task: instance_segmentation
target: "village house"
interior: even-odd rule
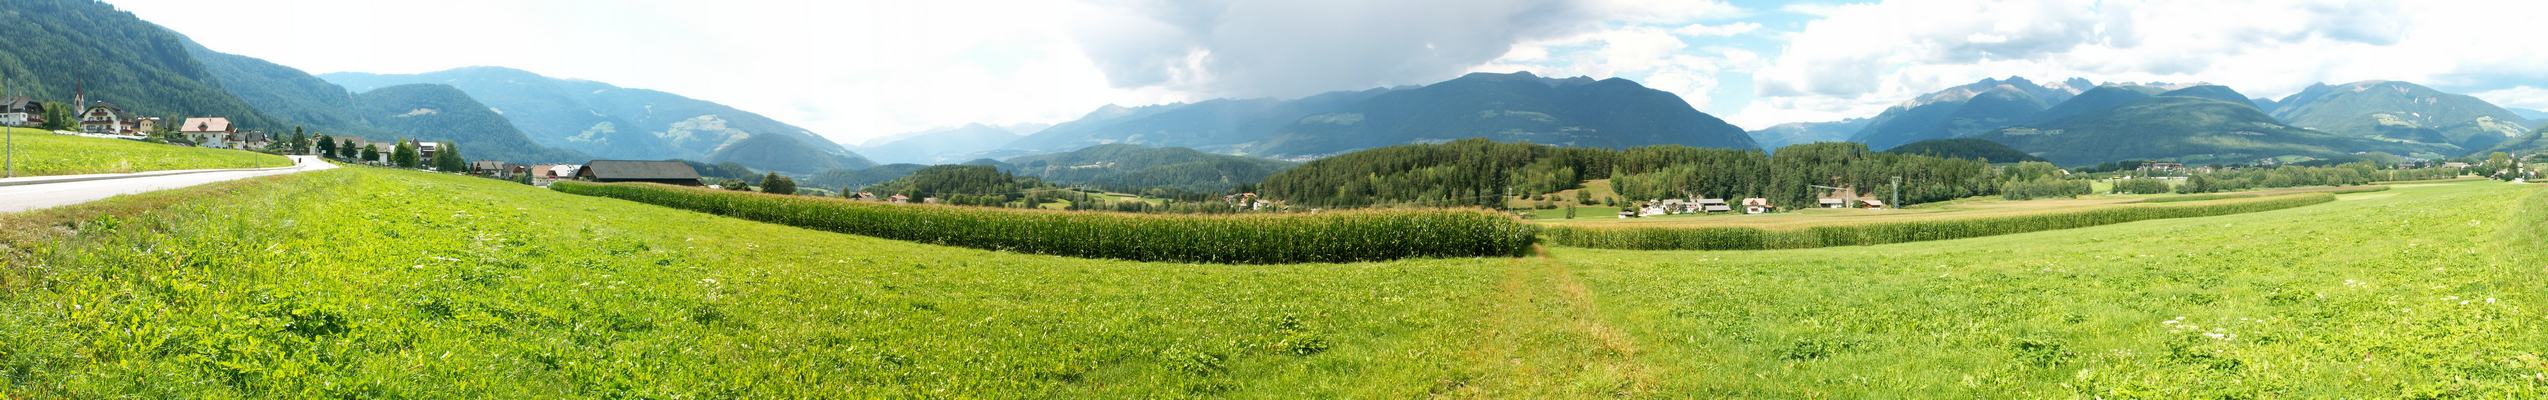
[[[272,146],[272,137],[262,132],[251,131],[247,132],[237,132],[230,135],[227,139],[228,148],[246,150],[266,149]]]
[[[856,200],[863,201],[877,201],[877,196],[871,192],[857,192],[854,197]]]
[[[485,176],[499,178],[510,178],[513,172],[513,168],[505,163],[500,161],[488,160],[481,160],[469,162],[470,173],[474,175]]]
[[[578,169],[575,176],[578,180],[598,182],[641,182],[688,186],[703,186],[697,171],[686,163],[674,161],[594,160]]]
[[[85,133],[111,135],[135,135],[141,133],[133,124],[135,116],[112,104],[101,101],[79,113],[79,131]]]
[[[200,147],[223,148],[230,148],[233,135],[238,133],[229,119],[221,117],[192,117],[184,120],[178,127],[179,134]]]
[[[1887,207],[1882,201],[1875,199],[1860,199],[1858,204],[1859,208],[1870,209],[1883,209]]]
[[[44,118],[45,112],[44,106],[41,102],[26,96],[16,96],[0,99],[0,126],[21,127],[28,127],[39,126],[46,122]]]
[[[1764,198],[1746,198],[1741,201],[1746,214],[1763,214],[1772,211],[1774,208],[1768,200]]]
[[[442,143],[438,142],[418,141],[411,141],[414,145],[417,151],[418,159],[421,162],[432,160],[434,156],[442,147]]]
[[[2182,163],[2170,162],[2144,161],[2137,169],[2137,171],[2146,172],[2180,172],[2186,170],[2186,166]]]
[[[1695,202],[1699,208],[1699,211],[1707,213],[1731,212],[1733,209],[1729,203],[1724,199],[1700,199]]]
[[[1847,208],[1849,202],[1839,198],[1821,198],[1817,201],[1820,208],[1832,209]]]
[[[889,197],[889,202],[894,203],[907,203],[910,201],[910,197],[905,195],[900,194],[896,194]]]

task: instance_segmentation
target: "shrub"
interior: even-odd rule
[[[2093,193],[2093,185],[2088,181],[2053,178],[2043,178],[2016,180],[2006,183],[2002,189],[2003,197],[2010,200],[2024,200],[2050,198],[2072,198]]]
[[[2171,192],[2172,188],[2166,181],[2159,179],[2143,177],[2126,179],[2116,182],[2113,187],[2112,193],[2121,194],[2163,194]]]
[[[2212,216],[2276,210],[2332,202],[2336,196],[2327,192],[2215,204],[2119,207],[2073,212],[1954,220],[1914,221],[1838,226],[1823,226],[1792,230],[1771,230],[1743,227],[1669,228],[1599,228],[1551,227],[1544,232],[1551,244],[1578,247],[1638,250],[1745,250],[1790,249],[1883,244],[1967,238],[2077,228],[2145,220]]]
[[[1155,215],[864,203],[833,199],[730,192],[649,184],[602,184],[561,181],[551,188],[566,193],[622,199],[762,222],[932,244],[1088,258],[1251,264],[1366,261],[1421,257],[1524,256],[1532,250],[1538,229],[1512,217],[1482,210],[1369,210],[1309,214],[1199,215]]]

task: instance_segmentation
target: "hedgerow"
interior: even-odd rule
[[[1552,227],[1544,232],[1546,239],[1556,245],[1576,247],[1639,250],[1745,250],[1790,249],[1870,245],[1967,238],[2066,229],[2157,219],[2214,216],[2284,209],[2335,201],[2335,194],[2315,193],[2218,204],[2122,207],[2063,213],[1932,221],[1915,221],[1839,226],[1823,226],[1791,230],[1773,230],[1745,227],[1666,228],[1608,228]]]
[[[1536,239],[1537,228],[1507,216],[1481,210],[1382,210],[1270,215],[1154,215],[868,203],[823,198],[727,192],[646,184],[599,184],[562,181],[551,188],[562,192],[627,200],[775,224],[933,244],[1086,258],[1248,264],[1366,261],[1424,257],[1516,257],[1528,254]]]

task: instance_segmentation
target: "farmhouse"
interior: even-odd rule
[[[500,161],[488,160],[475,161],[470,162],[469,166],[471,174],[501,178],[509,178],[516,168]]]
[[[1848,208],[1849,201],[1839,198],[1822,198],[1818,200],[1818,205],[1822,208],[1831,209]]]
[[[1774,208],[1768,200],[1764,198],[1744,198],[1742,204],[1746,214],[1762,214],[1772,211]]]
[[[905,195],[900,194],[896,194],[889,197],[889,201],[892,203],[907,203],[910,201],[910,197]]]
[[[1860,199],[1858,205],[1860,208],[1871,209],[1882,209],[1887,207],[1882,201],[1874,199]]]
[[[82,133],[117,135],[128,135],[140,132],[133,124],[135,116],[110,103],[101,101],[81,112],[79,128]]]
[[[233,135],[238,133],[230,120],[222,117],[193,117],[184,119],[178,128],[180,134],[200,147],[225,148],[230,148]]]
[[[579,168],[574,176],[579,180],[598,182],[642,182],[689,186],[702,186],[698,172],[687,164],[675,161],[594,160]]]
[[[22,127],[37,126],[44,124],[45,109],[42,103],[26,96],[14,96],[16,97],[0,98],[0,126]]]
[[[1729,203],[1724,199],[1700,199],[1695,202],[1700,212],[1710,213],[1731,212],[1733,209]]]

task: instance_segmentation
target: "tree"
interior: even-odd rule
[[[761,191],[766,193],[787,194],[794,194],[796,191],[796,186],[790,178],[771,172],[763,177]]]
[[[364,160],[377,159],[374,155],[377,151],[376,146],[367,144],[361,148],[355,148],[353,140],[349,139],[340,139],[337,157],[342,158],[352,158],[360,154]]]
[[[407,168],[411,169],[420,167],[420,161],[418,153],[412,142],[403,141],[398,143],[391,154],[391,159],[393,164],[401,168]]]
[[[341,154],[337,152],[338,146],[334,143],[333,139],[323,134],[321,134],[315,137],[317,153],[324,157],[337,157]]]
[[[432,159],[433,168],[446,172],[467,172],[468,167],[467,163],[460,155],[456,147],[456,143],[442,143],[439,149]]]
[[[749,183],[740,179],[727,179],[717,185],[719,187],[726,190],[739,191],[751,191],[752,189]]]
[[[291,153],[296,154],[300,154],[305,153],[309,150],[307,142],[308,138],[305,134],[303,127],[299,126],[295,126],[293,134],[285,144],[285,148]]]
[[[379,159],[380,150],[376,144],[366,144],[359,153],[360,160],[364,162],[370,162]],[[350,140],[346,143],[350,144]]]

